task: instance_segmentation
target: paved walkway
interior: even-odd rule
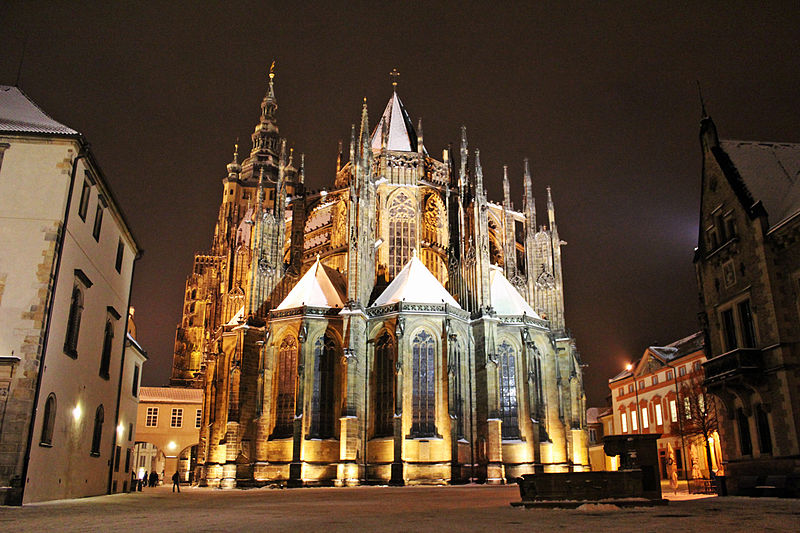
[[[797,531],[800,520],[800,500],[783,500],[774,498],[708,497],[676,500],[663,507],[620,510],[610,506],[589,506],[575,510],[511,508],[510,502],[520,500],[516,486],[455,486],[451,487],[380,487],[235,490],[226,491],[185,487],[180,494],[172,494],[169,487],[146,489],[142,492],[29,505],[21,508],[0,507],[0,531],[31,532],[59,531],[122,532],[132,531],[150,533],[164,532],[313,531],[509,531],[548,531],[562,528],[568,531],[704,531]]]

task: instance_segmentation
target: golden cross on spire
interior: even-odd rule
[[[391,76],[392,81],[392,85],[395,90],[398,83],[398,79],[400,75],[399,71],[395,68],[393,68],[389,75]]]
[[[275,64],[275,60],[273,60],[270,67],[269,73],[269,77],[270,81],[272,81],[275,75],[274,72]]]

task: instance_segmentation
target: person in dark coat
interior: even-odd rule
[[[175,492],[177,486],[177,492],[180,492],[180,476],[178,471],[176,471],[172,476],[173,486],[171,491]]]
[[[154,471],[152,471],[149,476],[149,486],[152,487],[156,487],[158,484],[158,474]]]

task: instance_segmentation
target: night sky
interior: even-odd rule
[[[530,157],[538,211],[543,224],[545,187],[552,186],[560,235],[569,244],[563,249],[566,318],[586,364],[588,405],[603,405],[608,380],[649,345],[670,343],[697,330],[698,303],[692,256],[697,239],[701,153],[698,138],[700,111],[696,80],[701,82],[707,107],[724,139],[800,142],[800,10],[795,2],[707,3],[685,6],[606,2],[553,3],[496,10],[503,3],[353,2],[339,6],[264,2],[176,6],[151,2],[3,2],[0,6],[0,83],[14,85],[26,36],[28,41],[18,85],[51,116],[86,135],[145,253],[136,266],[133,297],[139,341],[150,354],[143,381],[151,386],[167,384],[185,280],[191,269],[193,254],[209,248],[221,196],[221,182],[237,136],[246,154],[267,85],[268,66],[275,59],[279,125],[290,146],[306,154],[306,179],[312,189],[332,184],[339,139],[349,140],[350,124],[359,120],[362,97],[367,97],[373,127],[392,91],[388,74],[395,67],[401,72],[398,92],[415,124],[422,116],[426,148],[438,159],[448,143],[458,144],[460,125],[466,125],[471,150],[479,147],[490,199],[501,201],[502,164],[508,164],[515,207],[521,209],[523,157]]]

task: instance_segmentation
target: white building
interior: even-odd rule
[[[123,471],[135,421],[129,409],[142,371],[143,353],[135,356],[124,345],[134,263],[141,251],[83,135],[49,117],[16,87],[0,86],[0,414],[0,501],[11,504],[103,494],[123,488],[118,480],[127,477],[114,471],[119,460]]]

